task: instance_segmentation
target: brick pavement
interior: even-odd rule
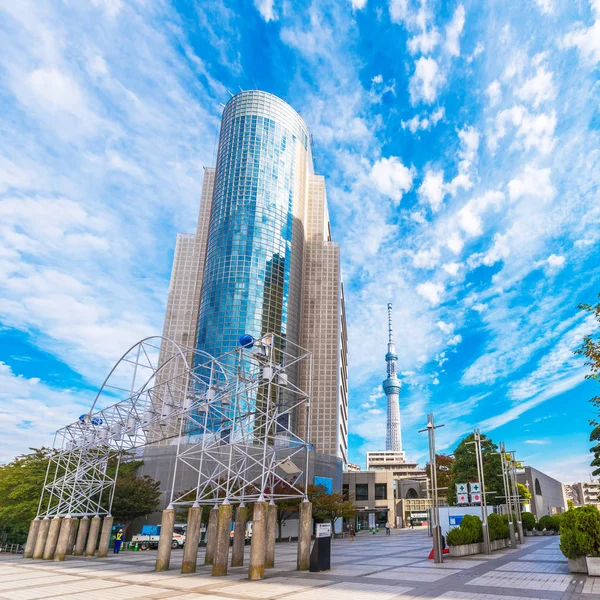
[[[446,557],[443,565],[436,565],[427,558],[431,544],[424,531],[397,531],[391,536],[359,535],[355,541],[334,540],[332,547],[332,570],[317,574],[295,572],[296,545],[284,543],[276,545],[276,568],[268,570],[264,581],[253,582],[247,581],[247,568],[233,568],[227,577],[211,578],[210,568],[203,565],[203,550],[200,549],[198,573],[187,575],[179,574],[183,551],[172,551],[172,570],[165,573],[154,573],[155,552],[125,552],[117,556],[110,554],[105,560],[69,556],[65,562],[33,561],[10,555],[0,555],[0,600],[31,600],[59,598],[63,600],[126,600],[138,598],[167,598],[173,600],[399,600],[418,598],[439,598],[445,600],[528,600],[541,598],[549,600],[600,600],[600,579],[569,574],[564,558],[558,549],[558,537],[531,537],[516,550],[505,549],[492,555],[455,558]]]

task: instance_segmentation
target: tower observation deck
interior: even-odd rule
[[[399,405],[399,396],[401,388],[401,383],[397,376],[397,363],[398,357],[395,350],[395,345],[393,337],[392,314],[392,303],[387,304],[388,314],[388,340],[387,353],[385,357],[387,365],[387,377],[383,382],[383,390],[387,397],[387,418],[386,441],[386,451],[402,451],[400,410]]]

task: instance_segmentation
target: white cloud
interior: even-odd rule
[[[454,197],[460,189],[467,190],[472,188],[474,184],[473,180],[476,174],[476,167],[480,137],[477,129],[472,126],[465,126],[463,129],[459,130],[458,135],[460,144],[460,148],[458,152],[459,161],[458,168],[458,173],[446,186],[446,191]]]
[[[563,44],[567,47],[577,47],[584,60],[594,64],[600,62],[600,5],[597,0],[590,0],[590,5],[595,18],[594,23],[588,28],[581,28],[575,29],[563,37]]]
[[[372,78],[372,83],[379,84],[383,83],[383,77],[380,73]]]
[[[464,242],[461,236],[456,232],[455,232],[449,236],[446,243],[447,247],[455,254],[459,254],[462,250],[464,246]]]
[[[430,57],[420,57],[415,64],[415,71],[410,80],[409,87],[411,102],[413,105],[421,101],[427,104],[432,104],[437,98],[439,90],[445,80],[444,76],[440,70],[437,61]]]
[[[543,67],[538,67],[537,71],[535,76],[525,81],[522,86],[515,91],[515,95],[522,100],[527,102],[531,102],[536,109],[544,102],[555,99],[556,92],[553,80],[553,75]]]
[[[504,201],[505,197],[502,192],[495,190],[491,190],[486,192],[482,195],[471,199],[459,210],[456,216],[457,222],[460,228],[470,237],[477,237],[482,235],[484,227],[483,215],[490,209],[498,210]]]
[[[442,267],[448,274],[452,276],[456,276],[461,266],[460,263],[452,262],[442,265]]]
[[[412,186],[414,174],[414,167],[408,168],[404,166],[399,158],[393,156],[389,158],[382,158],[376,161],[373,166],[370,173],[370,179],[375,185],[379,192],[389,197],[398,203],[401,199],[403,194],[410,190]]]
[[[92,5],[101,8],[106,12],[109,17],[115,17],[119,13],[122,8],[122,0],[92,0]]]
[[[356,10],[360,10],[364,9],[367,3],[367,0],[350,0],[351,2],[352,8]]]
[[[463,5],[459,4],[455,11],[455,12],[451,21],[446,27],[446,40],[445,47],[448,53],[452,56],[460,56],[460,45],[459,40],[465,24],[465,10]]]
[[[431,269],[435,267],[439,264],[440,256],[440,252],[438,248],[433,248],[426,250],[421,250],[416,253],[413,258],[413,263],[416,268],[424,268]]]
[[[553,0],[535,0],[535,3],[542,14],[552,14],[554,11],[554,4]]]
[[[554,270],[559,270],[564,266],[565,262],[565,257],[561,255],[551,254],[547,259],[547,263],[550,268]]]
[[[533,439],[531,440],[525,440],[523,443],[531,445],[547,445],[551,443],[551,442],[547,440]]]
[[[267,22],[278,19],[274,9],[274,0],[254,0],[255,6],[261,15],[263,19]],[[355,8],[362,8],[366,2],[366,0],[352,0],[353,6]],[[355,6],[355,4],[359,4],[362,2],[363,6]]]
[[[445,195],[444,186],[444,176],[442,171],[437,171],[430,169],[428,169],[422,182],[418,190],[418,195],[422,202],[426,202],[430,205],[432,212],[437,212],[441,207]]]
[[[445,115],[445,107],[441,107],[429,115],[425,115],[422,117],[416,115],[407,121],[401,121],[401,125],[403,129],[407,128],[413,133],[419,130],[429,130],[437,124]]]
[[[528,164],[521,175],[511,180],[508,184],[509,195],[511,200],[514,201],[524,198],[529,199],[536,199],[545,202],[552,200],[556,195],[556,190],[552,184],[551,177],[551,169],[547,168],[539,169]]]
[[[436,306],[441,302],[441,298],[445,290],[444,286],[442,284],[429,281],[418,285],[416,289],[417,293],[428,301],[431,305]]]
[[[409,51],[412,55],[419,53],[426,55],[431,53],[440,42],[440,37],[437,28],[433,27],[429,30],[424,30],[419,34],[408,40],[408,47]]]
[[[523,106],[518,105],[499,112],[496,116],[495,131],[488,139],[488,145],[492,151],[496,150],[499,141],[507,135],[507,126],[512,124],[516,129],[516,134],[512,147],[516,149],[523,149],[528,150],[534,148],[543,154],[549,154],[555,146],[554,136],[557,120],[554,111],[549,114],[543,113],[533,115]]]
[[[438,328],[444,333],[448,335],[452,335],[455,327],[454,324],[444,322],[444,321],[441,320],[437,322],[437,324]]]
[[[483,255],[482,263],[487,266],[491,266],[498,262],[507,258],[510,256],[510,248],[507,234],[506,236],[498,233],[494,235],[494,241],[492,247]]]
[[[499,81],[495,79],[488,87],[486,91],[489,99],[490,105],[493,106],[497,105],[500,99],[501,95],[501,85]]]

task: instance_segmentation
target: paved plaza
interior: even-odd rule
[[[529,537],[524,546],[496,552],[491,556],[480,555],[462,558],[445,557],[444,565],[436,565],[427,558],[432,543],[423,531],[397,531],[391,536],[362,534],[354,541],[334,540],[332,547],[332,570],[319,574],[295,572],[296,544],[276,544],[276,568],[268,570],[264,581],[252,582],[247,580],[247,567],[230,569],[228,577],[212,578],[209,567],[202,565],[204,551],[200,549],[198,573],[188,575],[179,574],[183,551],[172,551],[171,572],[154,573],[155,552],[127,552],[104,559],[68,557],[65,562],[35,561],[12,555],[0,555],[0,600],[29,600],[57,598],[64,600],[125,600],[137,598],[168,598],[174,600],[276,600],[406,600],[412,598],[436,598],[452,600],[510,600],[540,598],[555,600],[571,599],[600,600],[600,581],[580,575],[569,575],[566,561],[558,549],[558,537]],[[246,564],[250,553],[247,546]]]

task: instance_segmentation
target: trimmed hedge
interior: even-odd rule
[[[505,539],[509,537],[509,527],[506,520],[496,513],[493,513],[488,516],[488,525],[490,537],[491,542],[496,540]]]
[[[537,530],[546,530],[550,531],[554,530],[555,525],[555,521],[553,517],[549,515],[543,515],[538,522]]]
[[[460,526],[449,530],[446,536],[446,541],[448,545],[455,546],[483,542],[483,532],[482,523],[478,516],[470,515],[465,515],[461,521]]]
[[[570,559],[576,559],[585,556],[597,557],[600,556],[600,511],[594,506],[589,505],[584,507],[574,508],[569,510],[560,517],[560,542],[559,546],[564,556]]]
[[[528,512],[523,512],[521,516],[522,516],[522,524],[525,529],[529,531],[535,529],[536,521],[535,517],[532,513]]]

